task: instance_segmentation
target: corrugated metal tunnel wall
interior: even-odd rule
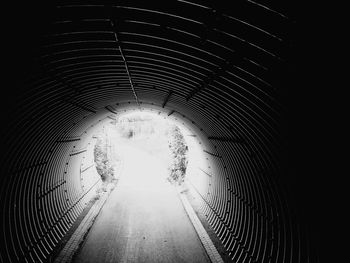
[[[199,189],[197,193],[201,198],[203,211],[234,262],[307,262],[312,259],[290,204],[283,178],[283,137],[284,95],[288,85],[288,73],[290,66],[292,19],[286,8],[280,4],[240,0],[230,4],[218,1],[180,1],[62,1],[43,10],[46,19],[33,49],[33,59],[26,70],[24,81],[20,80],[24,92],[19,94],[12,113],[16,118],[8,117],[8,125],[4,137],[6,153],[2,158],[2,174],[8,175],[1,178],[2,239],[6,242],[0,253],[2,262],[46,262],[54,248],[80,213],[99,179],[93,173],[84,175],[94,165],[91,156],[94,130],[111,121],[110,117],[129,107],[152,109],[168,118],[177,118],[202,135],[205,152],[218,169],[211,176],[205,189]]]

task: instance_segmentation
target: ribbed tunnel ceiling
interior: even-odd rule
[[[25,75],[29,76],[23,84],[26,88],[14,108],[20,118],[15,118],[7,132],[9,150],[6,172],[13,175],[4,179],[1,194],[6,246],[1,248],[1,257],[4,262],[26,261],[33,262],[47,261],[55,247],[84,206],[81,201],[85,194],[79,187],[80,181],[67,178],[75,176],[72,158],[82,158],[74,163],[85,165],[79,149],[89,149],[94,128],[125,108],[153,109],[166,117],[180,119],[199,130],[208,142],[207,154],[217,163],[218,170],[203,197],[203,211],[209,215],[208,220],[227,250],[234,262],[304,262],[309,256],[304,247],[297,225],[292,216],[284,186],[281,153],[283,149],[282,122],[285,113],[284,96],[288,84],[289,57],[291,53],[291,29],[293,22],[286,8],[277,3],[264,3],[256,1],[235,1],[231,4],[215,1],[62,1],[44,11],[48,17],[35,48],[33,62]],[[16,137],[11,136],[16,130]]]
[[[38,59],[40,76],[35,76],[36,85],[44,97],[36,96],[35,100],[42,100],[53,93],[47,91],[55,90],[54,101],[64,107],[71,107],[93,113],[104,106],[118,102],[129,102],[152,103],[191,116],[212,135],[227,134],[252,141],[251,145],[263,147],[266,154],[272,154],[267,145],[275,145],[279,135],[278,128],[279,117],[282,110],[278,99],[284,87],[281,81],[289,43],[285,32],[290,22],[287,17],[272,8],[245,1],[238,2],[233,8],[218,7],[212,3],[204,4],[182,1],[167,3],[140,3],[127,1],[102,5],[97,3],[59,3],[55,11],[54,20],[47,33],[43,36]],[[219,132],[217,122],[222,128]]]

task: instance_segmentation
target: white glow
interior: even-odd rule
[[[198,168],[200,167],[204,168],[208,166],[203,154],[203,150],[198,141],[196,136],[193,136],[193,132],[176,121],[165,118],[152,112],[133,111],[121,114],[118,118],[117,126],[106,127],[105,131],[108,135],[111,146],[112,157],[118,154],[118,159],[122,160],[123,166],[120,176],[119,187],[127,187],[138,190],[140,197],[145,194],[145,191],[171,191],[172,188],[167,179],[169,175],[168,167],[171,161],[167,138],[164,133],[170,125],[174,125],[178,126],[183,134],[189,149],[188,154],[188,164],[186,177],[199,188],[205,188],[208,183],[208,177],[204,175]],[[130,138],[123,138],[118,130],[118,122],[127,123],[130,118],[139,118],[149,120],[152,125],[154,125],[155,133],[151,136],[137,136]]]
[[[137,143],[131,144],[125,143],[121,144],[122,141],[119,141],[119,147],[122,152],[122,158],[124,166],[120,182],[120,187],[130,187],[137,188],[143,195],[143,190],[152,191],[159,191],[163,188],[166,188],[168,183],[166,179],[168,171],[167,170],[167,164],[161,161],[161,159],[154,156],[150,153],[137,146]]]

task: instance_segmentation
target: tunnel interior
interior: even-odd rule
[[[4,56],[8,62],[10,85],[8,99],[2,119],[6,128],[2,130],[1,141],[4,150],[1,154],[2,172],[0,197],[1,203],[1,237],[5,245],[0,248],[0,259],[4,262],[50,262],[52,252],[83,210],[100,178],[88,174],[93,164],[94,133],[117,116],[126,112],[141,109],[178,122],[193,133],[206,161],[192,176],[206,178],[204,185],[192,180],[194,192],[201,201],[201,209],[233,262],[312,262],[316,257],[294,203],[285,166],[286,95],[292,82],[293,60],[293,30],[294,20],[292,8],[277,1],[195,1],[82,1],[76,0],[24,5],[20,10],[14,7],[12,27],[6,31],[10,53]]]

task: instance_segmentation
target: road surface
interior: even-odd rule
[[[120,146],[124,154],[124,170],[119,182],[102,209],[88,235],[79,254],[74,261],[78,263],[86,262],[121,262],[153,262],[170,262],[179,263],[183,262],[200,263],[210,262],[206,253],[174,189],[165,179],[166,167],[158,158],[139,148],[128,145]]]

